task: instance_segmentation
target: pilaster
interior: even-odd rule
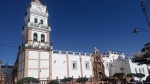
[[[25,53],[24,56],[25,54],[24,59],[25,57],[24,62],[24,77],[28,77],[28,67],[29,55],[29,49],[25,49]]]
[[[80,67],[81,77],[83,77],[83,73],[82,64],[82,60],[81,56],[79,57],[80,61]]]
[[[40,74],[41,70],[40,65],[40,50],[38,50],[38,78],[40,81]]]
[[[49,53],[49,80],[52,80],[52,50],[50,50]]]
[[[69,69],[69,57],[67,53],[66,55],[66,59],[67,71],[67,76],[68,78],[70,76],[69,72],[70,74]]]

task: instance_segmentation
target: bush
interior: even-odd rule
[[[79,78],[75,81],[81,83],[85,83],[88,79],[89,78],[82,77],[80,78]]]
[[[127,74],[127,77],[131,77],[131,79],[134,75],[135,77],[135,73],[131,73]]]
[[[150,75],[148,75],[146,79],[146,81],[150,82]]]
[[[115,77],[117,77],[119,80],[121,76],[122,77],[126,75],[123,73],[116,73],[112,76]]]
[[[61,82],[69,82],[73,80],[73,78],[71,77],[67,77],[69,78],[65,78],[60,81]]]
[[[103,81],[108,81],[112,80],[108,77],[104,77],[100,79]]]
[[[60,83],[56,80],[52,80],[47,84],[58,84]]]
[[[137,73],[136,72],[135,77],[141,78],[140,79],[144,77],[145,77],[145,75],[141,73]]]
[[[38,83],[41,82],[37,79],[32,77],[25,77],[27,78],[23,78],[18,81],[18,84],[30,83],[30,82],[34,83]]]

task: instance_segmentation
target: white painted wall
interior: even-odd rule
[[[146,77],[149,75],[147,67],[149,67],[147,65],[143,64],[144,65],[139,65],[139,67],[136,63],[132,63],[131,59],[129,59],[129,64],[131,72],[132,73],[136,73],[135,69],[137,69],[137,73],[141,73],[145,74],[145,77],[141,79],[143,80],[146,80]],[[135,80],[139,80],[139,79],[135,77]],[[144,71],[142,69],[143,67]],[[139,70],[140,69],[142,70]]]
[[[41,69],[40,74],[40,80],[48,80],[49,78],[49,69]]]
[[[69,53],[68,57],[69,55],[69,71],[71,78],[73,75],[74,78],[78,78],[80,76],[81,77],[80,63],[80,59],[79,55],[70,55]],[[77,63],[77,69],[73,69],[73,64],[72,66],[73,61],[76,61]]]
[[[67,78],[67,69],[66,58],[66,54],[54,54],[53,52],[52,57],[52,79],[56,79],[57,76],[59,78],[57,79],[62,79],[66,76]]]
[[[18,60],[19,58],[18,63],[19,61],[18,66],[18,80],[22,79],[24,74],[23,75],[24,71],[23,73],[24,68],[24,64],[25,54],[23,51],[19,56]]]
[[[31,77],[38,78],[38,70],[28,70],[28,77]]]
[[[49,60],[49,52],[40,52],[40,59],[45,59]]]
[[[43,60],[41,60],[40,63],[40,68],[49,68],[49,61]]]
[[[89,56],[81,56],[82,60],[82,67],[83,77],[87,76],[85,77],[90,78],[92,76],[93,78],[92,70],[93,70],[91,62],[90,58],[91,60],[91,57]],[[85,64],[87,61],[89,64],[89,69],[86,69],[86,65]]]
[[[105,73],[108,78],[110,74],[110,58],[108,57],[103,57],[104,65],[105,69]]]
[[[38,60],[29,60],[28,63],[28,68],[38,68]]]
[[[29,59],[38,59],[39,58],[39,54],[38,56],[39,52],[35,51],[29,51]]]

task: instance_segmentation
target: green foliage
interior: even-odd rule
[[[150,64],[150,60],[148,60],[150,57],[150,47],[146,47],[142,49],[142,52],[144,52],[144,55],[142,56],[137,56],[131,59],[136,63],[138,63],[138,65],[146,64]],[[146,52],[145,50],[146,48]],[[144,49],[144,50],[143,51],[143,49]]]
[[[121,76],[122,77],[126,75],[123,73],[116,73],[112,76],[115,77],[117,77],[119,80]]]
[[[127,77],[131,77],[135,76],[135,73],[131,73],[127,74]]]
[[[136,77],[140,78],[140,79],[146,76],[145,75],[145,74],[140,73],[136,73],[135,76]]]
[[[146,79],[146,81],[150,81],[150,75],[148,75]]]
[[[25,77],[27,78],[23,78],[18,81],[18,84],[30,83],[30,82],[34,83],[38,83],[41,82],[37,79],[32,77]]]
[[[83,83],[87,81],[88,79],[89,78],[82,77],[80,79],[79,77],[76,81],[76,82]]]
[[[58,84],[60,83],[56,80],[52,80],[47,84]]]
[[[62,82],[69,82],[73,80],[73,78],[71,77],[67,77],[69,78],[65,78],[60,81]]]

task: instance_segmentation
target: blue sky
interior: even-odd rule
[[[142,13],[139,0],[39,0],[44,4],[45,2],[48,7],[49,15],[49,23],[51,26],[52,30],[50,34],[50,40],[53,44],[54,49],[56,50],[60,49],[61,50],[65,50],[85,52],[92,52],[93,48],[96,46],[102,53],[107,51],[108,50],[116,51],[119,52],[123,52],[127,55],[130,55],[131,53],[135,53],[139,52],[145,43],[149,41],[150,32],[142,32],[142,31],[136,34],[132,34],[134,27],[149,29],[150,29],[150,28],[147,24],[147,22],[143,13]],[[0,32],[1,30],[0,36],[1,40],[0,41],[0,58],[3,62],[4,65],[7,61],[8,64],[13,64],[16,58],[18,50],[17,46],[21,45],[22,41],[21,33],[22,27],[23,25],[24,27],[24,12],[25,14],[27,8],[31,1],[29,0],[1,0],[0,11],[1,9],[0,16]],[[143,0],[146,1],[148,0]],[[148,10],[149,12],[149,7]]]

